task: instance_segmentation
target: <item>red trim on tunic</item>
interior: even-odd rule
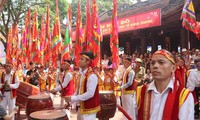
[[[176,120],[178,119],[179,109],[179,100],[180,94],[182,90],[187,90],[185,89],[184,88],[179,86],[178,89],[174,89],[175,91],[170,90],[170,92],[169,92],[166,100],[165,105],[163,112],[163,120]],[[145,106],[145,95],[147,88],[147,87],[145,84],[142,88],[141,94],[141,98],[140,107],[138,110],[138,119],[140,120],[144,120],[145,116],[144,112]],[[149,114],[147,114],[147,119],[149,119],[150,115],[149,117],[150,111],[150,107],[147,106],[149,110],[148,109]],[[190,92],[188,92],[187,96],[185,97],[185,101],[186,100]],[[148,94],[151,94],[151,92],[148,92]],[[151,100],[148,102],[151,103]]]

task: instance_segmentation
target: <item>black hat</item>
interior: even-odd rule
[[[67,63],[67,64],[71,65],[71,60],[65,59],[67,60],[63,60],[63,63]]]
[[[130,62],[132,62],[132,59],[129,57],[125,57],[125,61],[126,60]]]
[[[92,52],[81,52],[80,55],[83,55],[85,58],[90,59],[94,59],[94,56]]]
[[[198,59],[196,59],[195,58],[194,63],[196,63],[200,62],[200,61],[199,57]]]

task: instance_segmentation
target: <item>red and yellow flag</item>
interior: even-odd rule
[[[50,62],[51,54],[51,40],[50,25],[50,12],[49,3],[47,3],[47,7],[46,18],[46,40],[44,48],[44,63],[49,63]]]
[[[118,52],[119,54],[118,50],[119,46],[118,35],[118,28],[117,13],[117,0],[113,0],[113,10],[112,25],[111,32],[110,41],[110,45],[112,56],[112,62],[115,67],[116,65],[116,69],[118,67],[119,63],[119,56]]]
[[[11,58],[12,52],[12,27],[9,29],[7,41],[6,55],[6,61],[12,62],[12,56]]]
[[[33,21],[32,28],[32,48],[31,49],[32,61],[36,63],[40,63],[39,57],[38,53],[39,55],[40,47],[40,42],[38,38],[38,27],[37,14],[37,10],[35,10],[34,13]]]
[[[44,64],[44,49],[46,45],[46,35],[45,28],[44,19],[44,15],[42,15],[42,19],[40,31],[40,39],[39,37],[40,41],[40,45],[38,42],[38,46],[40,47],[38,55],[39,55],[39,58],[42,64]]]
[[[91,41],[92,45],[91,44],[92,51],[95,57],[94,62],[93,61],[94,66],[96,66],[100,67],[101,63],[100,65],[101,54],[100,49],[100,44],[102,41],[102,36],[100,28],[100,23],[98,13],[98,8],[96,2],[96,0],[93,0],[92,5],[92,43]]]
[[[77,14],[76,27],[76,36],[75,51],[75,57],[74,55],[75,59],[75,64],[78,65],[78,60],[79,62],[80,55],[79,55],[82,50],[82,40],[83,42],[82,38],[83,40],[82,31],[82,26],[81,11],[80,0],[78,2],[78,10]]]
[[[56,4],[56,14],[54,23],[53,34],[52,49],[52,62],[53,66],[58,66],[57,64],[57,60],[60,52],[61,50],[61,41],[60,32],[60,28],[59,13],[58,4],[58,0],[55,0]]]
[[[87,0],[86,9],[86,21],[84,35],[83,47],[83,51],[90,51],[92,49],[91,46],[92,45],[88,45],[91,43],[92,35],[92,30],[91,23],[92,21],[91,20],[90,5],[90,0]]]

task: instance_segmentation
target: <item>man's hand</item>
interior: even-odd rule
[[[66,102],[71,102],[71,96],[65,96],[64,98]]]
[[[50,91],[50,93],[55,94],[57,91],[53,89]]]
[[[15,112],[17,112],[19,108],[17,105],[14,109]]]

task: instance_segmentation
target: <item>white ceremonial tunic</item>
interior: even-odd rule
[[[162,120],[163,113],[165,104],[168,94],[171,88],[173,90],[174,88],[173,81],[171,80],[165,90],[161,93],[158,92],[155,86],[154,80],[152,83],[151,82],[148,88],[148,92],[150,90],[152,90],[150,108],[150,120]],[[180,108],[178,115],[179,120],[194,120],[194,100],[192,94],[190,93],[187,98],[183,104]],[[136,120],[138,112],[137,110],[136,97],[136,93],[134,93],[134,98],[133,105],[135,112],[134,120]]]
[[[81,76],[79,84],[80,87],[77,88],[80,88],[76,91],[78,92],[76,93],[71,97],[71,101],[73,102],[77,102],[77,106],[80,106],[80,102],[83,101],[85,101],[93,97],[95,93],[96,88],[98,84],[98,76],[97,78],[96,74],[91,74],[88,78],[86,88],[87,86],[87,89],[85,93],[81,95],[80,94],[79,95],[82,84],[82,81],[84,77],[88,70],[89,69],[85,69],[87,70],[81,71]],[[96,113],[90,114],[80,114],[80,109],[78,110],[77,119],[80,120],[95,120],[96,118]]]
[[[62,83],[62,87],[65,88],[69,83],[72,78],[73,77],[71,72],[67,72],[64,78],[64,81]],[[61,108],[64,107],[65,103],[65,99],[63,98],[61,98],[60,108],[61,106]],[[61,91],[62,90],[61,85],[59,85],[55,88],[54,89],[54,90],[59,91]],[[67,115],[70,120],[70,111],[68,110],[66,110]]]
[[[200,87],[200,71],[199,71],[196,69],[192,69],[192,71],[191,69],[188,77],[187,82],[186,88],[187,87],[190,91],[194,91],[195,86],[196,87]]]
[[[16,106],[15,107],[16,102],[16,98],[11,98],[11,93],[10,91],[8,92],[5,91],[4,94],[5,97],[3,99],[0,104],[5,108],[3,109],[7,110],[7,106],[8,108],[9,114],[12,113],[12,112]],[[18,88],[20,83],[19,80],[18,75],[15,75],[15,82],[16,83],[12,84],[11,85],[13,76],[12,74],[5,74],[4,84],[6,82],[6,80],[8,84],[10,84],[11,91],[12,89],[16,89]],[[0,87],[1,89],[3,84],[1,83],[0,82]],[[11,120],[15,120],[14,115]],[[1,80],[0,81],[1,82]]]
[[[134,97],[134,95],[132,94],[123,94],[123,91],[122,93],[122,97],[121,95],[122,102],[122,106],[123,108],[128,114],[129,115],[133,118],[134,111],[133,107],[129,107],[134,105],[131,105],[134,103],[132,102]],[[121,89],[125,89],[129,87],[133,82],[135,74],[136,73],[132,70],[131,69],[128,75],[128,81],[125,85],[124,83],[125,79],[126,79],[124,75],[127,73],[129,68],[127,68],[124,73],[123,77],[123,81],[122,84]]]

